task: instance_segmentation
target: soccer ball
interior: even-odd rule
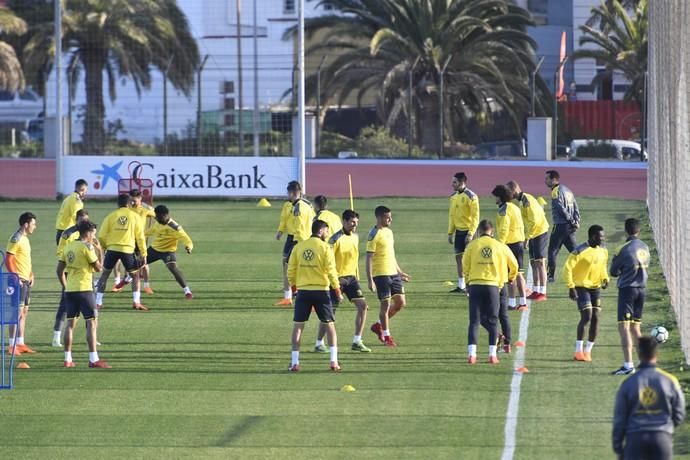
[[[668,340],[669,336],[669,332],[668,331],[665,327],[661,326],[656,326],[650,331],[650,335],[655,338],[658,343],[664,343]]]

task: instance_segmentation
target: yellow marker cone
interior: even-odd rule
[[[454,286],[455,284],[454,282],[450,281],[445,281],[444,284],[446,286]]]
[[[547,202],[541,195],[537,200],[538,202],[542,207],[546,205],[547,203]]]
[[[257,204],[257,207],[262,207],[264,208],[271,207],[271,205],[269,201],[265,198],[261,198]]]
[[[19,369],[30,369],[30,367],[28,363],[24,362],[21,362],[17,364],[16,368]]]
[[[342,392],[354,392],[357,390],[351,385],[345,385],[339,390]]]

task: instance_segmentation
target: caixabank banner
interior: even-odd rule
[[[283,196],[289,181],[298,179],[298,160],[293,157],[134,157],[112,156],[66,156],[62,161],[62,192],[66,194],[72,192],[75,180],[84,179],[89,183],[89,196],[115,196],[118,192],[118,185],[123,181],[136,187],[137,180],[145,181],[152,185],[157,196],[261,197],[266,196]]]

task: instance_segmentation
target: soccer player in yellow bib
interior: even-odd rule
[[[354,304],[357,309],[355,320],[355,330],[351,350],[368,353],[372,351],[363,342],[362,338],[368,307],[359,282],[359,269],[358,265],[359,255],[359,237],[356,231],[359,221],[359,214],[349,209],[343,212],[342,217],[343,225],[342,229],[330,237],[329,244],[333,247],[335,262],[339,280],[341,292]],[[326,333],[325,327],[321,323],[315,348],[316,352],[324,353],[328,351],[325,346],[323,339]],[[336,305],[334,303],[334,314]]]
[[[278,306],[288,306],[292,304],[292,294],[289,283],[287,279],[287,266],[290,256],[292,250],[296,244],[309,238],[312,224],[315,216],[314,210],[310,203],[302,197],[302,189],[301,184],[297,181],[290,181],[287,186],[288,201],[283,205],[278,230],[276,234],[276,240],[280,240],[285,232],[287,235],[283,249],[283,285],[284,295],[282,299],[274,304]]]
[[[512,194],[512,198],[517,201],[519,207],[522,215],[525,229],[525,243],[528,247],[533,276],[533,283],[532,292],[526,299],[538,302],[547,300],[546,292],[547,286],[547,273],[546,264],[549,224],[543,208],[533,195],[523,192],[518,183],[514,181],[510,181],[506,185]]]
[[[390,332],[390,319],[406,306],[405,292],[403,282],[410,281],[410,276],[402,270],[398,264],[395,254],[393,233],[390,228],[392,221],[392,211],[385,206],[377,206],[375,210],[376,224],[369,233],[367,242],[366,269],[369,289],[377,294],[380,303],[379,320],[371,326],[371,331],[375,333],[380,341],[389,347],[396,347],[397,345]]]
[[[488,363],[498,365],[497,348],[498,331],[499,295],[500,289],[506,280],[506,270],[508,282],[513,282],[518,272],[518,266],[514,255],[506,245],[493,238],[494,230],[493,224],[487,220],[482,220],[479,224],[478,229],[479,237],[468,244],[463,257],[463,265],[464,273],[468,283],[469,305],[468,350],[468,364],[475,364],[477,360],[477,334],[480,323],[489,333],[489,354]]]
[[[155,216],[154,210],[149,204],[142,202],[143,196],[139,189],[134,189],[129,192],[130,199],[129,206],[142,220],[142,224],[145,230],[149,229]],[[150,295],[154,293],[149,283],[149,263],[141,267],[139,271],[140,279],[142,283],[141,290],[145,293]],[[132,282],[132,277],[127,275],[121,280],[119,280],[119,275],[116,268],[115,280],[115,284],[112,290],[114,292],[120,292],[124,286]],[[135,247],[135,257],[140,260],[140,248]],[[118,262],[117,267],[121,267],[121,263]]]
[[[334,290],[336,297],[340,299],[341,295],[333,251],[326,241],[329,235],[328,225],[324,221],[316,220],[311,226],[311,237],[297,244],[292,251],[288,265],[288,279],[292,288],[296,293],[294,308],[291,363],[288,369],[291,373],[300,371],[299,357],[301,338],[305,324],[308,320],[313,306],[321,323],[325,325],[330,349],[330,369],[334,372],[340,372],[341,368],[338,359],[337,339],[331,298],[329,294],[330,289]]]
[[[184,276],[177,266],[176,254],[178,243],[182,242],[188,255],[191,254],[193,249],[193,242],[182,226],[170,218],[169,209],[163,205],[157,205],[155,209],[156,222],[151,228],[146,230],[146,236],[152,236],[153,240],[150,247],[147,250],[147,263],[150,264],[159,260],[163,261],[170,272],[183,290],[186,299],[191,300],[193,295],[185,280]]]
[[[56,220],[56,245],[59,244],[61,235],[64,230],[76,224],[75,218],[76,212],[84,207],[83,201],[88,190],[88,184],[86,180],[82,179],[78,179],[75,183],[75,187],[74,192],[65,197],[58,212]]]
[[[96,232],[96,225],[86,219],[78,224],[79,239],[68,243],[64,248],[63,254],[57,268],[58,279],[65,293],[66,311],[68,322],[64,337],[64,367],[71,368],[76,366],[72,357],[73,331],[81,313],[87,323],[87,342],[89,350],[89,368],[111,368],[109,364],[99,358],[97,350],[97,336],[96,303],[93,291],[93,282],[92,275],[94,271],[100,271],[102,267],[99,255],[93,243]]]
[[[32,288],[34,283],[34,275],[32,270],[31,247],[28,237],[37,229],[37,218],[32,212],[24,212],[19,217],[19,227],[10,238],[6,248],[6,258],[5,263],[8,271],[18,274],[20,282],[20,298],[18,327],[13,325],[9,327],[9,351],[16,355],[35,352],[25,343],[26,327],[26,321],[29,309]]]
[[[146,264],[146,245],[143,224],[141,218],[128,207],[129,199],[128,194],[119,194],[118,199],[118,209],[110,214],[104,219],[99,239],[105,254],[103,262],[103,270],[97,285],[96,302],[98,308],[102,307],[104,293],[107,281],[117,262],[121,261],[126,270],[133,279],[132,287],[133,301],[132,308],[136,310],[147,311],[147,307],[141,304],[141,295],[139,289],[139,279],[138,272],[140,265],[135,256],[135,247],[140,247],[142,258],[141,264]]]
[[[76,224],[64,230],[61,236],[56,253],[57,259],[59,264],[63,257],[64,249],[68,243],[79,239],[78,225],[84,221],[89,221],[89,215],[87,209],[83,208],[76,212]],[[66,304],[64,290],[62,290],[58,310],[57,310],[54,324],[52,344],[53,347],[62,347],[61,338],[64,328],[66,317]],[[93,238],[91,243],[96,249],[100,257],[102,257],[100,245],[97,238]]]
[[[463,267],[462,263],[463,255],[466,245],[471,241],[476,231],[480,216],[479,203],[477,195],[467,188],[467,177],[464,172],[458,172],[453,176],[452,185],[454,192],[450,197],[449,214],[448,237],[448,243],[454,245],[456,263],[458,278],[458,285],[449,292],[466,293],[466,284],[463,272]]]
[[[608,251],[603,245],[605,241],[604,229],[598,225],[593,225],[588,230],[588,241],[576,247],[574,251],[570,254],[563,269],[564,280],[569,290],[570,299],[576,301],[580,314],[580,321],[577,327],[577,337],[575,349],[574,360],[579,361],[592,361],[591,354],[598,333],[599,315],[601,308],[601,299],[600,290],[607,288],[609,280],[607,269],[608,263]],[[589,325],[587,344],[583,347],[585,328]]]
[[[322,195],[318,195],[314,197],[314,210],[316,213],[314,216],[314,220],[322,220],[328,224],[328,230],[332,236],[339,232],[343,228],[343,224],[339,216],[335,213],[328,210],[328,198]]]
[[[512,201],[512,195],[505,185],[498,185],[493,189],[492,194],[495,198],[498,209],[496,220],[496,239],[502,243],[506,244],[516,258],[518,265],[518,274],[514,281],[508,284],[508,309],[521,311],[527,309],[527,301],[525,293],[525,281],[523,276],[524,250],[524,226],[521,213],[519,209]],[[519,304],[516,296],[516,292],[519,297]]]

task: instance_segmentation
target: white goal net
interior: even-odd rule
[[[650,155],[648,177],[648,204],[650,217],[660,258],[676,317],[686,358],[690,362],[690,251],[690,113],[690,3],[686,0],[656,0],[650,3],[649,44],[649,147]]]

